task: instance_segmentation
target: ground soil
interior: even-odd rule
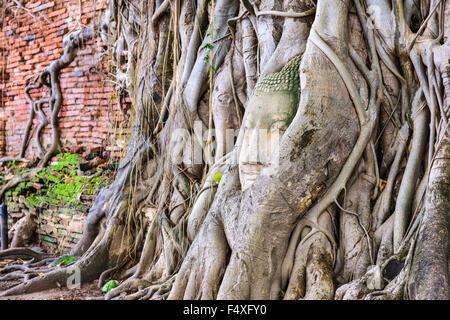
[[[57,288],[39,292],[21,295],[12,296],[4,297],[0,297],[0,300],[103,300],[104,295],[101,291],[97,286],[97,281],[89,284],[83,284],[80,289]],[[0,292],[4,289],[0,287]]]
[[[0,297],[0,300],[103,300],[104,294],[98,287],[98,279],[93,282],[82,284],[80,289],[69,289],[66,287],[56,288],[34,293],[4,297]],[[0,292],[4,291],[13,286],[20,283],[23,280],[17,280],[13,281],[0,281]],[[9,265],[20,264],[26,261],[19,259],[15,260],[7,259],[0,260],[0,270]]]

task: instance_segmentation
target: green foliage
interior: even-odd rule
[[[52,263],[52,266],[67,266],[73,263],[78,260],[78,257],[72,256],[63,256],[61,257]]]
[[[216,173],[213,178],[215,182],[216,181],[218,183],[220,182],[223,175],[223,174],[219,172],[220,173]]]
[[[30,181],[20,183],[13,189],[6,194],[7,199],[12,196],[25,195],[28,203],[35,207],[46,207],[49,205],[63,205],[66,207],[74,207],[81,210],[86,210],[88,207],[81,202],[81,196],[86,195],[95,195],[104,187],[110,183],[109,179],[98,169],[94,174],[87,176],[80,175],[80,169],[79,156],[76,154],[67,153],[57,154],[57,160],[44,169],[35,177]],[[20,174],[27,171],[27,168],[15,173]],[[37,191],[34,186],[38,187]]]
[[[209,53],[203,57],[203,61],[208,64],[209,64],[208,68],[209,74],[208,82],[211,81],[211,74],[216,71],[216,69],[214,65],[210,64],[210,57],[212,54],[214,47],[215,46],[211,43],[206,43],[205,45],[204,43],[203,49],[208,50],[209,50]],[[210,36],[210,32],[208,30],[207,36]]]
[[[113,289],[114,288],[118,287],[119,285],[117,281],[115,280],[111,280],[107,282],[102,288],[102,292],[106,293]]]
[[[208,50],[212,50],[214,49],[214,45],[210,43],[206,43],[203,48]]]
[[[16,160],[12,160],[14,161],[9,161],[7,166],[8,168],[12,167],[16,167]]]

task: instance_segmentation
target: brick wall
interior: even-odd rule
[[[8,80],[8,76],[6,73],[6,51],[0,45],[0,110],[4,110],[4,105],[5,99],[3,98],[7,80]],[[6,143],[5,136],[5,125],[6,121],[4,119],[0,119],[0,156],[3,156],[5,153],[5,147]]]
[[[0,69],[0,156],[15,156],[19,153],[30,111],[30,107],[25,97],[24,90],[28,82],[63,53],[62,44],[64,36],[84,26],[92,26],[99,21],[107,0],[21,0],[25,8],[20,8],[12,1],[0,0]],[[70,150],[77,146],[81,146],[87,149],[103,147],[109,152],[110,159],[123,157],[126,146],[123,142],[129,129],[117,130],[122,126],[126,127],[123,116],[118,109],[113,86],[106,75],[110,71],[109,58],[104,53],[100,39],[96,38],[85,43],[84,47],[78,51],[77,57],[67,68],[63,69],[60,76],[63,99],[63,104],[58,118],[62,145]],[[83,225],[87,212],[54,206],[44,210],[36,210],[39,227],[36,240],[39,244],[53,250],[72,248],[81,236]],[[8,203],[10,226],[24,215],[25,210],[31,210],[20,197]],[[35,143],[35,130],[40,122],[37,115],[34,120],[30,141],[25,157],[30,159],[38,155]],[[41,140],[44,147],[51,143],[51,127],[47,126]],[[31,96],[35,101],[48,95],[47,89],[31,91]],[[48,105],[42,108],[49,119]],[[129,100],[125,98],[124,107],[129,109]]]
[[[106,0],[53,0],[31,0],[23,1],[25,9],[18,8],[14,2],[3,0],[6,8],[2,29],[0,33],[0,48],[3,62],[0,62],[0,86],[1,90],[0,103],[1,107],[0,116],[0,144],[0,152],[8,156],[14,156],[19,153],[30,109],[24,94],[25,85],[54,60],[60,57],[63,52],[62,46],[63,36],[85,25],[91,26],[100,20]],[[108,57],[102,53],[101,41],[97,38],[86,43],[84,48],[80,49],[76,58],[69,67],[62,70],[60,78],[64,101],[59,116],[62,144],[66,147],[80,145],[88,148],[109,145],[108,150],[123,150],[113,145],[112,130],[123,120],[114,101],[113,87],[105,75],[109,71]],[[47,88],[31,91],[31,96],[35,101],[48,94]],[[47,126],[42,137],[43,147],[51,143],[51,127]],[[34,157],[37,153],[33,135],[26,154],[27,158]],[[37,115],[34,121],[34,129],[40,123]],[[49,116],[48,106],[43,110]]]
[[[67,208],[52,205],[45,209],[35,208],[26,200],[24,196],[18,196],[8,203],[8,222],[10,230],[18,220],[24,216],[26,211],[35,211],[35,221],[38,225],[36,234],[31,241],[33,245],[38,245],[43,248],[48,252],[57,253],[61,254],[65,251],[74,247],[82,235],[84,223],[87,215],[87,210],[75,210],[71,208]],[[86,199],[82,202],[89,207],[94,199]]]

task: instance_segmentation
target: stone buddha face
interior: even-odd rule
[[[239,155],[239,174],[241,185],[243,191],[249,188],[260,175],[269,175],[276,172],[278,165],[278,156],[279,144],[282,136],[287,129],[296,114],[299,98],[299,65],[301,61],[301,57],[299,54],[286,64],[280,72],[274,73],[266,77],[255,86],[254,93],[248,104],[242,127],[243,133],[241,147]]]
[[[248,105],[246,112],[248,113],[245,118],[242,127],[243,133],[243,137],[239,159],[239,173],[242,190],[248,189],[257,178],[262,174],[271,174],[278,164],[278,156],[277,152],[281,137],[288,127],[295,115],[297,108],[297,97],[290,92],[277,91],[279,92],[261,93],[255,93]]]

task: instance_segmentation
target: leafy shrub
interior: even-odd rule
[[[107,282],[102,288],[102,292],[106,293],[113,289],[114,288],[118,287],[119,284],[118,283],[116,280],[111,280]]]
[[[57,161],[53,162],[45,168],[35,177],[30,181],[20,183],[13,189],[6,193],[6,200],[11,201],[10,197],[15,197],[19,195],[25,195],[28,203],[35,207],[41,208],[50,205],[63,205],[66,207],[73,207],[80,210],[87,210],[88,208],[82,203],[81,198],[84,195],[95,195],[104,187],[110,183],[110,178],[99,170],[88,176],[81,175],[79,157],[77,154],[63,153],[56,155]],[[8,166],[14,169],[14,174],[22,174],[30,169],[22,169],[15,167],[15,163],[10,163]]]

